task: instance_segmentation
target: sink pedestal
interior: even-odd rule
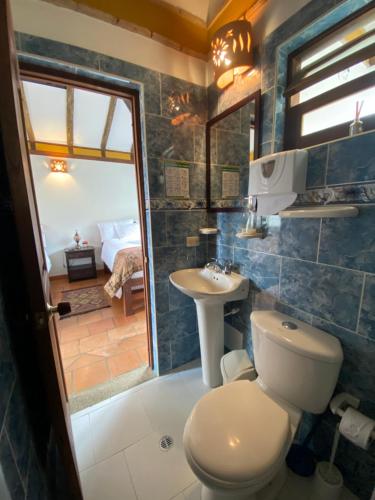
[[[195,300],[197,311],[200,344],[203,378],[204,384],[210,387],[216,387],[222,385],[222,378],[220,366],[220,362],[224,352],[224,304],[220,303],[211,304],[203,300]]]

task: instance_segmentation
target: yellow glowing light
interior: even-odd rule
[[[50,161],[50,168],[51,172],[60,173],[67,173],[68,171],[68,166],[65,160],[64,160],[55,159]]]

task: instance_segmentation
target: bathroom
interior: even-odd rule
[[[210,62],[195,55],[199,47],[181,50],[185,43],[165,43],[169,35],[150,37],[146,28],[130,29],[126,20],[114,26],[113,13],[97,13],[98,2],[77,2],[30,0],[11,0],[11,7],[19,62],[69,70],[107,80],[124,80],[139,88],[144,175],[150,283],[150,310],[155,378],[146,385],[134,388],[128,395],[139,404],[136,393],[142,390],[146,419],[137,423],[144,428],[137,438],[147,446],[134,451],[134,464],[139,458],[141,475],[135,474],[129,491],[111,475],[111,468],[100,471],[89,461],[86,477],[98,477],[98,483],[90,482],[85,498],[199,499],[199,485],[185,462],[180,434],[168,453],[153,450],[161,436],[180,433],[194,403],[207,392],[200,377],[200,349],[196,305],[170,282],[170,273],[189,268],[203,268],[212,258],[232,261],[236,271],[246,278],[250,289],[247,298],[225,306],[227,331],[239,332],[242,345],[253,360],[250,314],[258,310],[275,310],[328,333],[341,342],[344,359],[335,393],[346,392],[360,399],[359,412],[375,419],[375,257],[374,224],[375,133],[374,110],[363,118],[363,131],[349,137],[349,125],[335,137],[330,136],[309,144],[291,144],[290,133],[285,124],[288,57],[327,31],[374,4],[365,0],[208,2],[216,13],[227,5],[232,8],[232,17],[221,17],[222,25],[245,15],[251,21],[254,39],[251,71],[234,79],[223,91],[217,88]],[[12,318],[27,301],[27,276],[21,268],[21,247],[11,206],[12,194],[7,182],[1,182],[1,229],[7,243],[2,245],[0,359],[0,484],[3,476],[10,498],[82,498],[77,492],[68,497],[62,493],[72,472],[59,465],[67,458],[59,448],[61,436],[54,426],[53,413],[41,379],[27,377],[28,352],[34,351],[32,325],[23,333],[24,326]],[[298,197],[293,207],[337,205],[358,208],[357,217],[319,217],[285,218],[275,214],[261,217],[263,237],[245,240],[236,237],[248,223],[246,211],[215,211],[207,205],[206,180],[206,123],[259,91],[259,119],[256,142],[259,157],[288,149],[308,150],[306,188]],[[375,451],[373,443],[366,451],[341,436],[335,458],[347,490],[361,500],[370,500],[375,481]],[[309,446],[318,462],[329,459],[338,418],[328,410],[320,417],[305,412],[295,440],[302,443],[312,428],[313,433]],[[189,170],[189,198],[167,197],[165,160],[172,160]],[[116,434],[111,443],[95,443],[82,452],[85,459],[107,445],[103,463],[112,457],[110,447],[116,448]],[[299,492],[282,498],[309,498],[310,479],[297,480]],[[82,433],[91,442],[96,430],[87,425],[91,417],[88,411],[81,414]],[[114,490],[98,498],[93,490],[109,478]],[[217,228],[217,235],[199,234],[203,227]],[[246,178],[235,204],[247,194]],[[159,471],[159,480],[151,481],[153,467]],[[187,9],[189,2],[171,2],[175,6]],[[190,96],[185,114],[175,110],[186,105],[186,95]],[[364,76],[374,88],[371,72]],[[8,176],[2,160],[2,179]],[[56,493],[48,496],[46,483]],[[148,463],[147,454],[156,460]],[[374,54],[365,59],[373,62]],[[176,126],[176,120],[187,120]]]

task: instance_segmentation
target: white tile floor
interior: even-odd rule
[[[185,459],[182,443],[182,434],[186,419],[196,401],[209,390],[201,382],[201,369],[197,367],[189,367],[185,370],[151,380],[72,416],[73,434],[83,491],[85,500],[200,500],[200,488]],[[278,500],[297,500],[308,499],[310,481],[291,474]],[[160,450],[159,443],[160,439],[166,433],[174,438],[174,445],[168,452]],[[346,491],[341,500],[353,500],[357,498]]]

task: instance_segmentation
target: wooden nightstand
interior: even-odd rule
[[[94,247],[88,246],[76,248],[72,247],[64,250],[67,264],[68,276],[70,282],[80,280],[96,278],[97,274],[96,270],[95,251]]]

